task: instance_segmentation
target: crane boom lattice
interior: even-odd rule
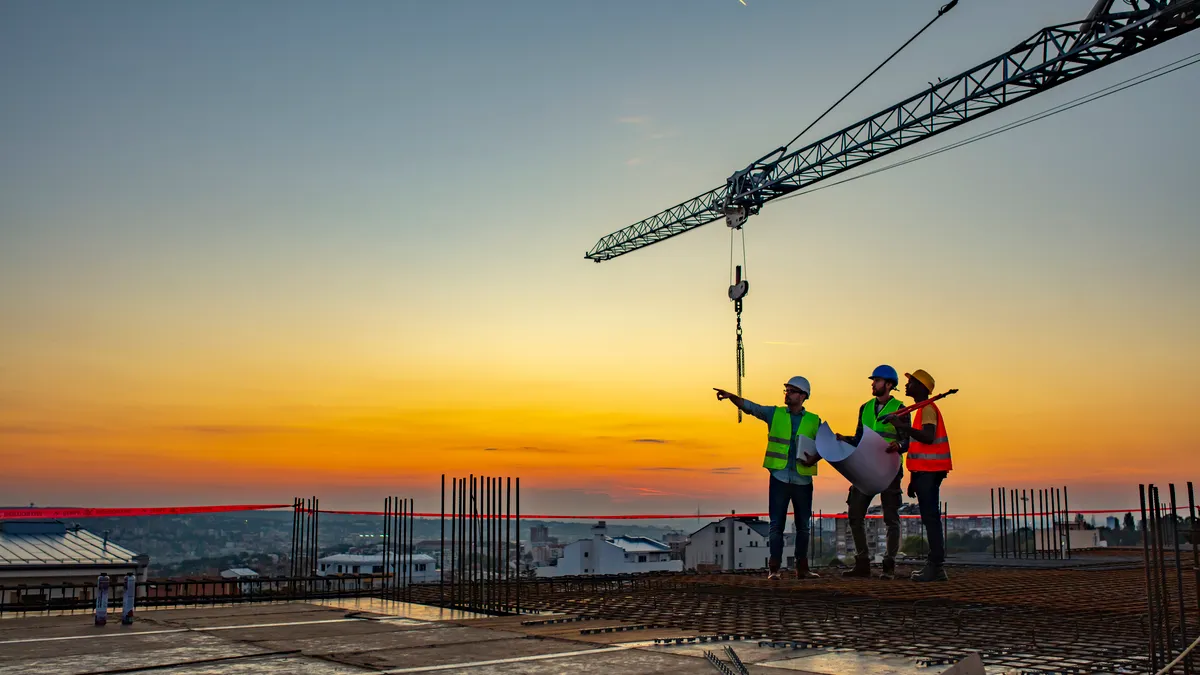
[[[1132,0],[1132,10],[1109,13],[1112,2],[1104,0],[1082,21],[1046,27],[1005,53],[956,76],[938,82],[922,92],[792,153],[782,147],[731,176],[726,184],[601,238],[584,257],[601,263],[726,217],[732,208],[745,215],[755,215],[768,201],[804,188],[1018,102],[1199,28],[1200,0]]]

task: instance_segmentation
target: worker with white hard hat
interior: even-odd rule
[[[768,579],[779,579],[783,547],[783,537],[789,504],[793,509],[796,534],[795,563],[797,579],[814,578],[820,576],[809,569],[808,556],[809,521],[811,517],[813,497],[813,477],[817,475],[817,467],[820,457],[816,450],[815,439],[821,420],[817,415],[805,409],[805,403],[811,395],[811,387],[806,377],[794,376],[784,384],[784,406],[763,406],[721,389],[715,389],[718,400],[729,399],[741,410],[767,423],[769,427],[763,465],[769,472],[769,536]]]

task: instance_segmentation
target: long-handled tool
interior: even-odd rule
[[[940,399],[958,392],[958,389],[951,389],[947,391],[927,399],[899,409],[881,418],[881,422],[886,423],[893,423],[896,418],[910,413],[920,409]]]

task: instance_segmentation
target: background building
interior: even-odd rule
[[[78,526],[69,528],[62,521],[0,521],[0,601],[7,605],[43,603],[50,586],[60,586],[54,590],[54,598],[77,597],[94,597],[94,586],[101,573],[108,573],[115,589],[128,572],[133,572],[139,581],[146,581],[149,559]],[[79,589],[63,589],[63,583],[87,585]]]
[[[671,549],[669,545],[649,538],[623,536],[613,538],[606,536],[606,524],[602,521],[592,528],[593,538],[579,540],[563,547],[563,554],[555,565],[534,568],[538,577],[626,574],[660,571],[683,571],[683,561],[671,559]]]
[[[708,524],[690,535],[684,550],[684,564],[686,569],[718,569],[723,570],[746,569],[766,569],[769,553],[768,545],[769,523],[758,518],[732,516]],[[783,564],[792,566],[792,555]]]

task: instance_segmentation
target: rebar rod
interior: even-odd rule
[[[1178,605],[1180,621],[1180,641],[1181,649],[1185,648],[1190,644],[1187,628],[1186,607],[1181,559],[1181,552],[1178,537],[1178,528],[1177,503],[1174,483],[1169,483],[1170,517],[1172,522],[1171,535],[1178,594]],[[1190,656],[1184,660],[1185,675],[1192,675],[1191,660]]]
[[[1144,566],[1148,612],[1148,618],[1147,622],[1150,658],[1152,670],[1158,671],[1160,666],[1155,596],[1155,584],[1152,573],[1153,565],[1151,557],[1148,532],[1147,495],[1146,485],[1139,483],[1139,491],[1141,514],[1141,537],[1143,542]]]

